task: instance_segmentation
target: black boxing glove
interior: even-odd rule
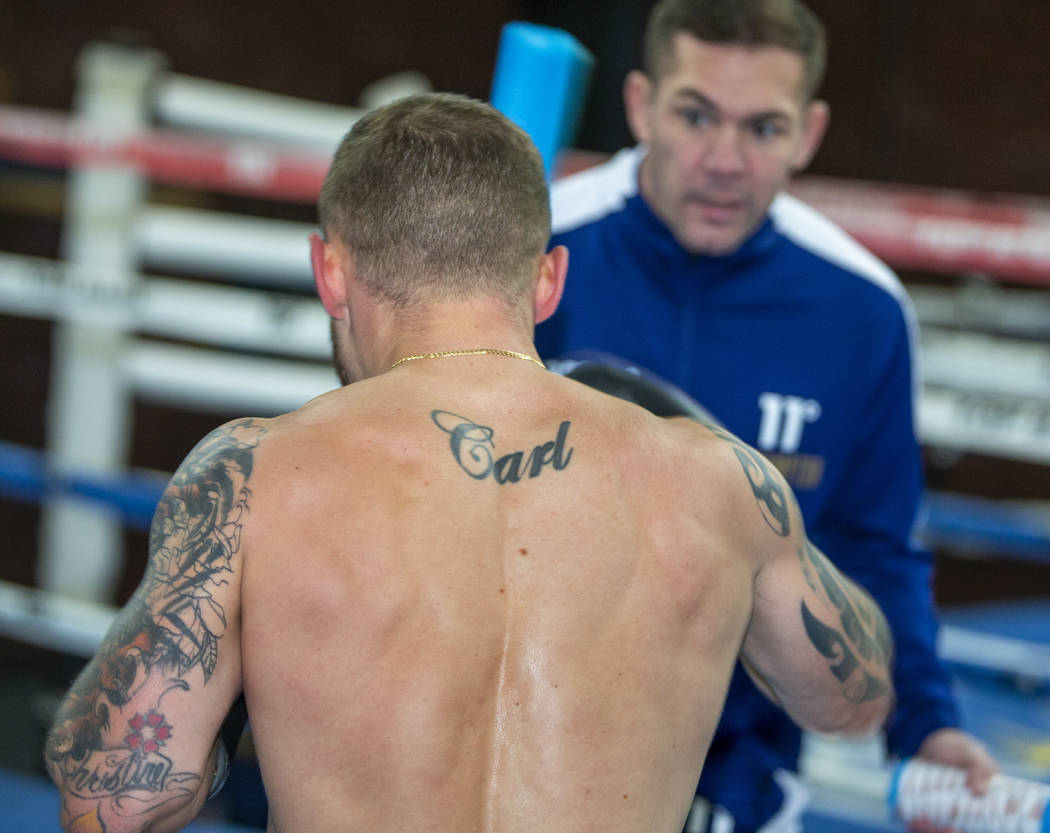
[[[719,425],[718,420],[708,411],[680,388],[637,365],[612,354],[596,351],[576,351],[546,362],[548,369],[605,393],[638,405],[661,417],[684,416],[703,423]]]

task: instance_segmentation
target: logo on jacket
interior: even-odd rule
[[[794,489],[814,489],[821,483],[824,470],[824,460],[821,456],[798,453],[806,426],[817,421],[822,413],[822,406],[817,400],[798,396],[763,391],[758,398],[761,417],[756,445],[778,468]]]

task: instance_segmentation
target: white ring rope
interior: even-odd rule
[[[1018,195],[981,197],[944,189],[928,189],[808,176],[797,179],[791,191],[821,210],[892,266],[952,273],[981,272],[1045,285],[1050,282],[1050,204]],[[0,106],[0,157],[53,166],[124,163],[162,181],[312,203],[327,166],[329,156],[308,148],[299,150],[258,140],[228,140],[155,130],[119,136],[55,112]],[[354,111],[343,110],[344,130],[352,123]],[[574,167],[570,153],[564,167]],[[329,147],[330,135],[321,144]]]
[[[275,364],[264,358],[231,360],[202,350],[149,348],[148,356],[159,361],[152,374],[141,356],[127,359],[134,376],[152,398],[233,412],[250,402],[268,405],[267,412],[292,410],[305,402],[299,396],[324,392],[335,381],[327,367],[330,355],[325,314],[317,301],[290,294],[152,277],[115,284],[101,269],[0,252],[0,311],[42,318],[91,323],[228,349],[264,352],[324,362],[325,369]],[[928,326],[922,327],[925,389],[919,410],[919,428],[922,441],[934,447],[990,454],[1050,464],[1050,345]],[[279,262],[290,263],[294,251],[304,263],[308,256],[305,238],[278,223],[277,229],[286,232],[287,257]],[[233,218],[212,240],[224,239],[233,227],[247,245],[253,220]],[[192,228],[207,236],[208,221],[193,212]],[[248,377],[265,382],[260,392],[250,393]],[[274,231],[271,220],[257,226],[264,235]],[[198,370],[202,388],[197,392],[191,383]],[[187,241],[193,235],[180,232],[176,236]],[[165,395],[165,382],[170,381],[173,389]],[[283,283],[298,285],[309,277]],[[158,226],[164,214],[153,216]]]
[[[153,277],[124,286],[114,286],[98,268],[33,257],[0,253],[0,311],[30,317],[93,324],[230,349],[271,352],[328,362],[331,354],[326,313],[317,301],[290,294],[249,289],[192,281]]]
[[[237,281],[250,280],[253,284],[314,291],[308,252],[308,235],[318,229],[310,224],[161,205],[147,205],[134,221],[133,241],[144,267],[170,268],[189,273],[196,272]]]

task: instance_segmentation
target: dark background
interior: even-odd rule
[[[638,64],[641,31],[651,3],[626,0],[491,0],[485,4],[463,0],[386,0],[381,3],[352,3],[174,0],[162,4],[88,0],[76,4],[62,0],[6,0],[0,7],[0,101],[67,109],[71,104],[73,65],[77,52],[89,39],[111,37],[151,44],[165,54],[173,71],[328,102],[353,105],[365,85],[393,72],[417,68],[438,88],[487,98],[502,23],[519,18],[563,27],[575,35],[599,58],[579,147],[610,152],[629,142],[620,106],[620,85],[625,72]],[[823,92],[835,114],[830,134],[813,167],[813,172],[929,185],[1048,194],[1050,190],[1050,90],[1046,46],[1050,33],[1050,3],[1038,0],[810,0],[829,31],[829,69]]]
[[[163,4],[121,1],[0,0],[0,103],[68,110],[72,104],[75,59],[82,46],[96,38],[157,47],[174,72],[337,104],[354,105],[365,85],[406,68],[424,72],[435,88],[487,98],[502,24],[517,19],[557,25],[575,34],[598,58],[577,148],[609,152],[630,143],[619,98],[623,75],[638,64],[641,31],[651,3],[624,0],[578,3],[549,0],[443,0],[386,0],[380,3],[171,0]],[[811,5],[827,26],[830,43],[828,75],[822,90],[834,113],[830,132],[810,172],[870,180],[1044,196],[1050,193],[1050,86],[1046,45],[1050,38],[1050,2],[1039,0],[812,0]],[[47,710],[47,692],[63,688],[80,662],[0,639],[0,705],[10,721],[0,732],[0,764],[39,769],[40,716]],[[0,439],[42,448],[51,333],[50,324],[0,315]],[[64,184],[61,174],[0,162],[0,251],[57,257]],[[982,555],[976,557],[941,551],[935,593],[943,604],[1050,593],[1050,567]],[[1049,498],[1050,473],[1043,467],[967,455],[943,463],[930,458],[927,471],[930,486],[992,497]],[[232,414],[200,414],[137,404],[132,464],[171,471],[202,434]],[[32,585],[38,512],[30,505],[0,499],[0,579]],[[199,193],[193,198],[205,207],[313,220],[312,210]],[[130,594],[144,565],[145,537],[128,533],[129,558],[118,601]],[[906,282],[954,282],[962,276],[903,275]]]

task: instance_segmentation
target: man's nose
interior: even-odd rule
[[[722,124],[712,134],[703,161],[705,167],[709,173],[724,176],[735,176],[740,174],[744,171],[746,164],[743,137],[740,130],[736,126],[728,124]]]

